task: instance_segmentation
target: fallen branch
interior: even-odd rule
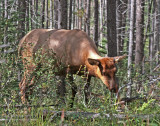
[[[45,117],[50,117],[50,121],[51,121],[58,117],[59,118],[61,118],[63,114],[64,119],[67,119],[69,117],[74,117],[75,119],[78,118],[78,119],[80,118],[84,118],[84,117],[89,119],[92,118],[92,119],[95,118],[104,118],[111,119],[115,118],[120,119],[133,118],[146,119],[150,118],[148,119],[156,118],[154,117],[159,118],[160,116],[160,114],[156,114],[144,115],[140,114],[142,115],[130,114],[109,114],[99,113],[89,112],[85,112],[69,111],[54,111],[44,110],[43,113],[44,114],[40,117],[47,118]],[[33,116],[27,115],[25,116],[16,116],[8,117],[10,116],[4,117],[3,116],[0,120],[0,122],[5,121],[27,121],[25,120],[30,121],[35,121],[37,120],[36,116],[35,119]],[[49,115],[51,116],[48,116]]]
[[[35,108],[44,107],[57,106],[59,105],[55,105],[53,104],[51,105],[0,105],[0,108],[9,108],[7,107],[14,108],[24,108],[27,107],[25,108],[34,107]]]
[[[145,103],[147,101],[146,97],[142,98],[144,97],[135,96],[135,97],[128,98],[128,97],[120,99],[122,100],[117,103],[113,105],[120,105],[124,104],[129,103],[135,100],[144,100]]]
[[[46,109],[43,113],[44,115],[42,116],[52,115],[50,119],[51,120],[52,120],[57,117],[61,117],[62,113],[64,114],[64,117],[73,116],[71,117],[78,118],[82,117],[89,118],[106,118],[110,119],[115,118],[121,119],[130,118],[135,118],[148,119],[149,116],[150,119],[156,117],[160,117],[160,114],[154,115],[156,114],[144,115],[137,115],[129,114],[131,115],[127,114],[107,114],[99,113],[89,112],[85,112],[69,111],[46,111]]]

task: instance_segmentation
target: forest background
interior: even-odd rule
[[[117,74],[119,78],[120,89],[121,97],[125,97],[129,99],[130,103],[125,104],[122,113],[128,116],[128,119],[124,118],[122,119],[114,117],[114,120],[101,118],[95,119],[94,122],[91,118],[84,120],[71,117],[67,120],[64,120],[57,117],[55,123],[65,123],[94,124],[129,124],[133,123],[146,124],[152,124],[156,125],[160,124],[159,116],[160,112],[160,49],[160,0],[1,0],[0,3],[0,93],[0,106],[1,118],[8,117],[9,114],[9,121],[4,122],[8,124],[15,123],[19,124],[19,122],[15,122],[11,117],[23,113],[24,110],[14,106],[21,105],[18,86],[23,72],[22,64],[18,56],[17,50],[19,41],[24,35],[33,29],[40,28],[67,29],[80,29],[84,31],[93,39],[102,56],[111,56],[109,57],[126,54],[129,56],[123,62],[118,65],[119,70]],[[115,98],[113,98],[104,85],[97,79],[92,79],[92,85],[90,91],[95,95],[91,95],[89,105],[85,105],[83,93],[84,84],[83,79],[75,76],[79,91],[74,108],[73,110],[107,114],[119,113],[119,106],[115,105]],[[51,105],[58,102],[57,95],[53,90],[56,90],[55,82],[58,83],[57,79],[53,79],[54,75],[48,73],[44,74],[37,84],[34,93],[31,98],[33,102],[32,104],[47,105]],[[42,124],[46,122],[38,116],[41,111],[44,107],[40,107],[32,108],[34,112],[36,111],[39,120]],[[62,110],[62,107],[66,112],[70,109],[65,105],[60,105],[53,110]],[[70,93],[70,88],[68,83],[68,94],[65,101],[69,101]],[[134,116],[138,114],[147,114],[147,119],[145,116],[141,118]],[[37,123],[38,121],[31,121],[28,123]],[[34,113],[30,118],[35,118]],[[52,108],[46,107],[50,110]]]

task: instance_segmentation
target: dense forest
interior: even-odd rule
[[[160,123],[160,67],[160,0],[1,0],[0,3],[0,93],[0,125],[20,125],[22,121],[26,125],[110,125],[153,125],[158,126]],[[27,106],[21,104],[19,91],[19,82],[21,81],[24,71],[22,62],[18,55],[18,44],[21,38],[31,30],[40,28],[51,29],[79,29],[85,31],[94,41],[101,55],[111,57],[123,55],[127,55],[127,58],[117,65],[118,69],[117,76],[119,80],[119,90],[120,96],[124,101],[124,103],[116,103],[116,95],[111,94],[103,83],[99,79],[95,78],[91,79],[90,95],[90,99],[87,105],[84,102],[84,82],[83,78],[75,75],[74,80],[78,87],[78,92],[76,95],[75,104],[72,110],[68,105],[71,97],[70,84],[66,79],[66,87],[67,91],[65,101],[67,102],[61,105],[61,98],[59,98],[56,92],[58,83],[61,83],[62,78],[55,76],[51,71],[51,70],[44,73],[41,70],[36,73],[42,77],[36,82],[34,89],[34,93],[30,96],[31,104],[30,116],[28,116],[28,112],[25,114]],[[31,120],[27,122],[23,121],[24,118]],[[49,69],[50,66],[46,65],[44,69]],[[68,119],[64,117],[68,115]],[[20,121],[16,121],[18,117]]]

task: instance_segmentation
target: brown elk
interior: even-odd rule
[[[54,54],[60,63],[64,65],[63,69],[57,73],[57,75],[64,76],[69,73],[70,75],[70,80],[74,81],[73,80],[73,74],[77,73],[77,71],[81,71],[81,68],[85,67],[86,69],[87,82],[84,88],[85,98],[86,103],[88,100],[88,90],[90,83],[90,81],[92,76],[97,77],[102,80],[102,81],[108,88],[111,92],[117,93],[118,91],[118,84],[117,84],[115,75],[117,70],[116,65],[116,63],[125,57],[126,56],[108,57],[101,57],[94,42],[92,40],[86,33],[80,30],[68,30],[60,29],[62,30],[44,29],[35,29],[30,32],[22,38],[19,44],[19,54],[22,58],[24,66],[26,70],[24,73],[23,79],[21,81],[19,85],[20,89],[22,103],[25,103],[27,95],[26,94],[26,90],[29,86],[34,84],[35,76],[31,76],[31,74],[35,71],[36,67],[36,64],[34,63],[35,55],[36,51],[41,48],[43,53],[47,52],[46,51],[46,50],[50,50],[54,52]],[[72,81],[72,99],[74,100],[75,95],[77,91],[76,92],[76,87]],[[52,58],[52,54],[48,54],[51,55],[48,57]],[[83,73],[79,72],[78,72],[79,75]],[[29,82],[29,77],[31,78]]]

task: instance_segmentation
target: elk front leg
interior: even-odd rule
[[[88,76],[84,89],[85,99],[85,103],[89,104],[88,103],[88,99],[90,94],[89,92],[89,88],[90,84],[91,76]]]
[[[73,79],[73,75],[69,75],[69,78],[68,78],[71,84],[72,94],[70,106],[72,109],[74,102],[75,96],[77,92],[77,88],[76,84],[75,84]]]

